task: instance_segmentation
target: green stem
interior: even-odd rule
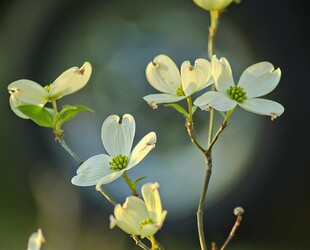
[[[206,158],[207,169],[205,173],[205,176],[202,188],[198,206],[197,211],[197,222],[198,232],[201,249],[201,250],[205,250],[207,249],[206,244],[203,221],[204,207],[206,196],[207,190],[209,185],[210,179],[212,172],[212,159],[210,155],[209,154]]]
[[[145,250],[149,250],[149,249],[146,245],[142,243],[140,239],[139,239],[137,235],[131,235],[131,236],[135,242],[136,244],[136,245]]]
[[[209,144],[207,151],[211,152],[210,153],[211,155],[212,148],[217,140],[219,136],[227,126],[228,121],[230,118],[232,114],[235,109],[235,108],[231,110],[227,112],[227,113],[220,127]]]
[[[193,119],[192,102],[191,97],[188,97],[186,98],[188,106],[188,111],[189,115],[186,121],[186,125],[185,125],[189,136],[191,140],[191,141],[200,151],[204,153],[205,151],[205,149],[198,143],[194,134],[194,126]]]
[[[114,206],[118,205],[117,204],[115,200],[113,198],[106,190],[101,187],[100,188],[98,191]]]
[[[54,112],[55,115],[59,114],[58,113],[57,104],[55,99],[52,99],[51,101]]]
[[[158,248],[154,235],[152,235],[148,237],[151,242],[151,250],[158,250]]]
[[[81,161],[79,157],[76,155],[74,151],[73,152],[66,143],[64,139],[63,138],[59,140],[58,141],[63,148],[76,160],[79,165],[80,165],[84,162],[82,161]]]
[[[126,171],[125,170],[122,176],[124,179],[126,183],[129,187],[132,193],[132,195],[137,196],[138,196],[138,194],[135,187],[133,187],[132,182],[128,175]]]
[[[210,13],[210,24],[209,28],[208,45],[208,55],[209,59],[211,59],[214,53],[213,54],[213,49],[215,34],[217,29],[219,16],[219,11],[217,10],[211,10]]]
[[[207,250],[204,230],[203,217],[204,205],[209,184],[212,172],[212,151],[210,150],[210,146],[212,142],[213,135],[214,119],[214,111],[211,107],[210,112],[209,122],[208,141],[208,150],[204,151],[207,168],[205,174],[205,176],[202,188],[198,206],[197,211],[197,223],[199,239],[201,250]],[[210,21],[208,41],[208,56],[211,61],[213,54],[213,47],[215,35],[217,28],[219,16],[219,10],[210,10]],[[212,85],[212,90],[214,90],[214,85]]]

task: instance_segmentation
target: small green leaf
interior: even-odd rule
[[[53,117],[54,113],[52,109],[35,105],[25,105],[17,107],[19,111],[20,111],[25,115],[27,116],[33,121],[40,126],[45,127],[53,127]]]
[[[64,105],[61,111],[55,116],[54,121],[54,127],[56,131],[59,131],[64,123],[70,120],[78,113],[82,111],[85,111],[94,112],[94,111],[87,107],[82,105],[71,106],[69,105]]]
[[[189,115],[185,109],[181,106],[179,104],[173,103],[171,104],[166,104],[163,106],[171,107],[175,109],[177,111],[185,116],[186,119],[187,117],[188,119]]]
[[[136,182],[132,183],[132,187],[136,190],[137,184],[142,180],[148,177],[144,176],[142,177],[141,177],[134,181]]]

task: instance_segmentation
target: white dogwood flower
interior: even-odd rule
[[[194,101],[194,105],[198,106],[203,110],[209,110],[210,107],[223,112],[231,110],[237,105],[246,110],[257,114],[270,116],[273,119],[281,115],[284,111],[284,107],[279,103],[266,99],[256,98],[267,94],[275,89],[279,82],[281,77],[281,72],[280,68],[275,69],[271,63],[267,62],[259,62],[247,68],[242,74],[237,85],[235,85],[230,65],[226,58],[222,57],[220,60],[214,55],[211,60],[212,73],[215,83],[215,87],[217,91],[208,91]]]
[[[172,103],[177,102],[212,84],[211,69],[210,62],[205,59],[197,59],[193,67],[188,60],[182,63],[180,71],[170,57],[162,54],[155,57],[146,67],[146,77],[151,86],[163,93],[157,94],[151,94],[143,97],[143,99],[149,103],[151,107],[156,108],[159,103]]]
[[[206,10],[222,10],[227,7],[233,2],[239,3],[241,1],[239,0],[193,0],[194,3],[198,6]]]
[[[160,196],[158,191],[159,185],[158,183],[147,183],[142,186],[141,191],[143,200],[135,196],[128,197],[123,205],[117,204],[114,209],[114,215],[110,215],[110,228],[117,226],[127,233],[131,235],[138,235],[142,238],[150,236],[155,234],[162,226],[167,214],[167,210],[162,210],[162,206]]]
[[[81,68],[73,67],[69,69],[64,72],[51,84],[44,87],[37,83],[33,81],[27,79],[23,79],[12,82],[8,87],[8,90],[11,95],[10,96],[9,102],[12,109],[19,117],[27,119],[29,118],[17,109],[18,106],[29,105],[36,105],[42,107],[49,101],[54,100],[60,99],[64,96],[71,94],[79,90],[84,87],[87,83],[90,77],[92,72],[92,68],[90,62],[85,62]]]
[[[125,114],[120,123],[120,117],[116,115],[109,116],[103,123],[101,131],[101,137],[104,147],[108,154],[100,154],[93,156],[85,161],[77,170],[77,175],[73,177],[71,181],[74,185],[81,186],[87,186],[107,184],[113,181],[122,175],[126,171],[134,167],[155,147],[156,139],[156,134],[152,131],[142,138],[132,151],[131,150],[135,133],[135,119],[129,114]]]

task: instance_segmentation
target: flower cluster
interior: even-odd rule
[[[88,82],[92,73],[92,65],[86,61],[80,68],[76,67],[70,68],[64,72],[52,83],[44,87],[31,80],[23,79],[10,83],[7,90],[10,94],[9,101],[11,108],[16,115],[24,119],[30,119],[41,126],[53,128],[57,140],[64,148],[80,165],[71,180],[71,184],[82,187],[95,186],[114,206],[114,211],[110,218],[110,228],[117,226],[132,237],[141,248],[150,249],[139,240],[146,238],[151,241],[151,250],[164,250],[155,239],[154,235],[161,229],[167,215],[167,211],[163,210],[157,182],[148,182],[142,185],[140,198],[136,187],[145,177],[141,177],[134,181],[129,178],[127,171],[138,165],[155,147],[157,140],[156,132],[149,132],[133,148],[136,126],[134,117],[128,113],[120,117],[116,115],[110,115],[104,121],[101,128],[101,140],[106,153],[95,155],[83,162],[74,153],[63,140],[64,134],[62,127],[63,123],[71,119],[82,110],[93,111],[82,105],[71,106],[65,104],[59,112],[55,101],[84,87]],[[148,63],[145,70],[146,78],[150,85],[160,93],[146,95],[142,98],[153,108],[157,108],[159,104],[165,104],[174,108],[179,112],[183,114],[186,120],[186,128],[191,141],[204,155],[207,168],[197,212],[197,224],[201,249],[206,249],[203,226],[203,207],[212,168],[212,147],[225,127],[234,110],[238,107],[250,112],[261,115],[270,116],[272,120],[282,115],[284,108],[281,104],[261,97],[268,94],[276,88],[281,78],[281,69],[266,61],[256,63],[246,68],[235,85],[231,65],[225,57],[217,58],[211,48],[214,39],[210,39],[208,45],[209,60],[202,58],[196,59],[193,65],[187,60],[183,62],[179,68],[169,56],[161,53]],[[204,9],[210,11],[211,23],[209,29],[209,35],[213,38],[216,30],[219,14],[233,2],[240,2],[237,0],[193,0],[195,4]],[[200,145],[196,139],[193,129],[193,115],[199,107],[202,111],[210,111],[208,143],[207,148]],[[104,190],[103,186],[116,180],[122,176],[132,193],[122,205],[117,202]],[[40,250],[41,246],[45,241],[41,228],[30,236],[28,243],[28,250]],[[219,111],[224,118],[217,133],[213,133],[214,110]],[[243,208],[237,207],[234,212],[238,219],[224,246],[230,241],[242,218]],[[186,100],[188,105],[188,111],[175,102]],[[192,96],[202,90],[206,91],[199,96],[192,102]],[[52,108],[45,107],[47,103],[51,103]]]
[[[156,108],[159,103],[170,103],[182,100],[196,92],[205,88],[212,84],[211,69],[210,61],[201,58],[196,60],[194,66],[191,65],[189,61],[185,61],[181,66],[181,70],[179,71],[176,65],[171,58],[162,54],[155,57],[146,67],[146,77],[149,83],[157,90],[164,93],[158,94],[153,94],[143,97],[144,100],[148,102],[151,107]]]
[[[223,57],[219,59],[214,55],[210,62],[205,59],[197,59],[194,67],[187,61],[183,62],[181,69],[181,75],[174,63],[167,55],[158,55],[153,61],[149,63],[146,69],[146,76],[150,84],[156,89],[164,93],[161,94],[153,94],[143,97],[152,107],[156,107],[160,103],[171,103],[179,101],[209,86],[214,83],[215,90],[208,91],[195,100],[193,104],[204,110],[208,110],[212,108],[221,112],[232,111],[237,105],[246,110],[257,114],[270,116],[272,120],[284,113],[284,109],[282,105],[274,101],[258,98],[271,92],[278,85],[281,75],[281,71],[278,67],[276,70],[270,62],[260,62],[252,65],[245,69],[241,76],[237,85],[234,82],[231,67],[227,59]]]
[[[52,83],[43,87],[39,84],[31,80],[25,79],[18,80],[13,82],[8,86],[8,90],[11,95],[9,101],[11,107],[15,114],[24,119],[29,119],[29,117],[20,111],[17,107],[28,105],[36,105],[42,107],[48,102],[62,98],[62,97],[73,93],[79,90],[85,86],[89,80],[92,72],[92,68],[90,62],[85,62],[80,68],[76,67],[72,67],[64,72]]]

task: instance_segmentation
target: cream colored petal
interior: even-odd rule
[[[155,132],[150,132],[140,140],[140,142],[136,145],[131,154],[129,158],[129,163],[127,167],[126,166],[126,170],[128,170],[135,166],[141,161],[143,160],[143,159],[155,146],[157,138]]]
[[[212,75],[214,79],[214,83],[216,88],[219,92],[226,93],[227,89],[231,86],[234,86],[234,82],[230,65],[226,58],[223,57],[219,59],[214,55],[211,59],[211,65]]]
[[[95,185],[99,182],[105,177],[115,173],[115,172],[111,171],[110,168],[109,162],[111,161],[111,157],[107,155],[103,154],[99,154],[101,155],[95,155],[88,159],[79,167],[77,171],[77,175],[73,177],[71,181],[73,185],[82,186],[91,186]]]
[[[15,114],[21,118],[25,119],[29,119],[29,117],[25,115],[20,111],[16,108],[19,106],[27,105],[27,103],[22,102],[15,98],[14,95],[11,95],[9,99],[10,106],[12,110]]]
[[[102,126],[101,133],[101,137],[104,147],[108,153],[112,158],[120,154],[128,157],[130,154],[135,133],[135,121],[133,116],[129,114],[125,114],[122,118],[122,121],[120,121],[120,117],[116,115],[112,115],[107,118],[104,122]]]
[[[164,94],[151,94],[143,97],[144,100],[147,101],[150,106],[155,109],[156,108],[158,107],[157,104],[168,103],[173,103],[177,102],[186,98],[185,96],[178,96],[170,94],[166,94],[162,93]]]
[[[127,197],[125,202],[122,207],[119,203],[114,209],[114,216],[115,220],[114,222],[112,218],[112,224],[109,225],[111,226],[116,225],[129,234],[139,235],[141,234],[141,230],[140,225],[142,221],[148,218],[148,212],[145,204],[140,198],[133,196],[129,196],[131,197]]]
[[[257,114],[263,115],[270,116],[272,120],[280,116],[284,111],[284,107],[280,104],[276,102],[269,100],[257,98],[254,98],[250,99],[246,99],[243,103],[239,103],[239,107],[240,106],[246,110]]]
[[[154,223],[158,223],[157,222],[161,216],[162,212],[162,205],[160,196],[158,191],[159,185],[158,183],[147,183],[142,186],[141,191],[142,195],[151,218],[154,222]]]
[[[141,237],[142,239],[149,236],[154,235],[155,235],[160,228],[161,227],[159,227],[155,224],[147,224],[144,226],[143,227],[141,231]]]
[[[44,105],[48,100],[48,94],[47,92],[42,86],[35,82],[30,80],[24,79],[20,79],[22,80],[15,81],[10,84],[9,83],[8,89],[9,93],[14,96],[14,98],[23,103],[35,105]]]
[[[183,90],[186,96],[189,96],[212,84],[213,80],[213,78],[211,78],[211,65],[209,61],[205,59],[197,59],[193,67],[188,60],[182,63],[181,68],[181,74],[182,84]]]
[[[64,72],[55,80],[51,86],[49,93],[50,99],[58,99],[62,97],[73,93],[79,90],[85,86],[89,80],[92,72],[92,67],[90,63],[89,62],[85,62],[80,68],[76,67],[73,67],[69,69]]]
[[[200,109],[209,111],[210,107],[222,112],[228,111],[234,108],[237,104],[237,102],[229,98],[228,95],[220,92],[213,91],[209,91],[199,97],[194,101],[194,105],[199,107]]]
[[[242,87],[246,92],[247,98],[259,97],[267,94],[274,90],[278,84],[280,80],[281,76],[281,71],[278,67],[276,70],[271,63],[267,62],[259,62],[247,68],[243,73],[240,78],[238,85]]]
[[[153,60],[153,61],[148,64],[146,68],[146,77],[151,86],[152,86],[159,91],[165,93],[176,95],[177,90],[181,83],[180,72],[176,65],[171,58],[165,55],[157,55]]]
[[[27,250],[40,250],[43,243],[45,243],[45,240],[41,229],[38,229],[38,231],[30,235],[28,242]]]

